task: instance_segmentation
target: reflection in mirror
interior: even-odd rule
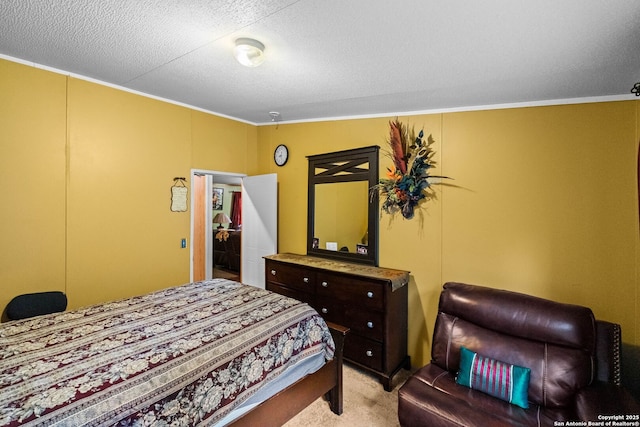
[[[337,250],[355,253],[362,252],[367,243],[368,227],[368,181],[363,181],[320,184],[315,185],[315,206],[314,237],[318,239],[318,248],[331,249],[326,245],[331,242],[336,243]]]
[[[371,188],[377,184],[378,176],[378,146],[324,154],[309,157],[308,218],[307,253],[311,255],[369,264],[377,265],[378,198],[376,192],[370,192]]]

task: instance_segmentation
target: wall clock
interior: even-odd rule
[[[288,149],[285,145],[281,144],[276,147],[276,148],[274,152],[274,160],[277,166],[283,166],[287,162],[289,154]]]

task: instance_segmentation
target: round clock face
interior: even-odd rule
[[[274,160],[277,166],[282,166],[287,162],[288,158],[288,150],[286,146],[282,144],[281,144],[276,147],[276,148],[274,152]]]

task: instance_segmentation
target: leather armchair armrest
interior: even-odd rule
[[[629,392],[622,387],[600,381],[596,381],[591,385],[580,390],[576,395],[576,414],[580,420],[587,421],[602,421],[602,416],[629,415],[640,415],[640,406]]]
[[[621,385],[621,348],[622,344],[621,332],[621,328],[619,324],[609,322],[597,319],[596,324],[597,329],[596,350],[596,380],[612,383],[619,386]]]

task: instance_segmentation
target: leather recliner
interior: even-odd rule
[[[432,344],[432,362],[414,373],[399,390],[398,413],[401,426],[478,426],[538,426],[585,425],[589,422],[621,421],[626,416],[638,416],[640,408],[628,391],[622,388],[620,368],[621,334],[620,325],[595,319],[591,309],[580,306],[560,303],[520,293],[460,283],[446,283],[441,293]],[[457,383],[456,378],[459,369],[461,346],[483,356],[511,364],[531,369],[528,390],[528,408],[524,409],[480,391]]]

